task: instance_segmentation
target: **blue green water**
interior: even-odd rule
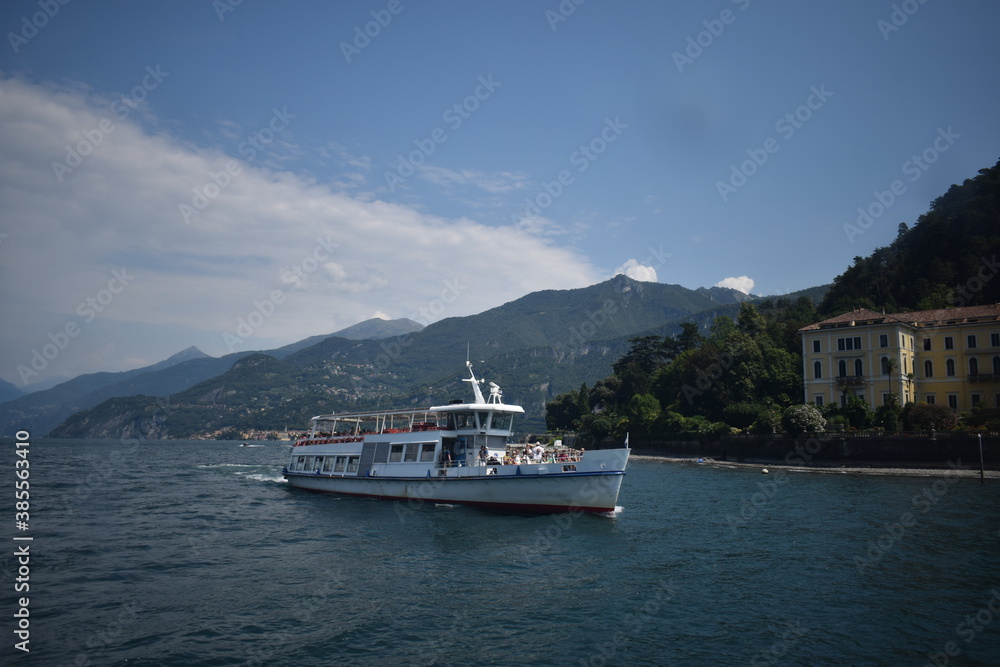
[[[8,440],[8,551],[0,566],[5,591],[0,664],[11,665],[787,665],[1000,665],[1000,482],[807,474],[761,475],[758,471],[633,457],[614,516],[508,516],[462,508],[342,498],[289,489],[279,476],[288,448],[280,443],[242,449],[238,443],[81,441],[32,442],[30,528],[25,532],[14,529],[14,462]],[[14,535],[30,535],[30,654],[15,650],[15,548]]]

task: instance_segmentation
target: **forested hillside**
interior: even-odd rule
[[[558,396],[548,405],[547,426],[553,430],[578,430],[597,437],[623,437],[627,431],[639,437],[659,437],[676,432],[728,432],[730,427],[755,428],[769,433],[779,428],[783,410],[802,400],[801,347],[794,332],[815,319],[815,304],[805,296],[793,301],[786,299],[768,300],[758,305],[743,302],[735,319],[725,315],[717,316],[706,336],[694,322],[683,323],[681,333],[675,336],[647,336],[632,338],[632,348],[614,364],[612,374],[594,384]]]
[[[919,218],[912,228],[900,222],[898,236],[889,246],[878,249],[868,257],[856,257],[851,267],[836,278],[819,309],[822,316],[829,317],[859,307],[892,312],[966,306],[1000,301],[1000,264],[1000,166],[1000,161],[992,167],[980,170],[977,176],[951,188],[932,202],[930,210]]]

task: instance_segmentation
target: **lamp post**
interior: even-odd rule
[[[980,464],[980,473],[981,485],[984,484],[984,462],[982,444],[982,434],[978,432],[977,436],[978,440],[978,444]]]

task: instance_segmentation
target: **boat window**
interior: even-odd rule
[[[305,469],[311,470],[313,469],[313,465],[314,457],[312,456],[307,456],[306,458],[305,465]]]
[[[315,469],[320,469],[322,466],[324,461],[324,457],[322,456],[317,456],[315,460],[314,465]]]
[[[304,470],[305,456],[298,456],[297,459],[295,469],[298,470]]]
[[[346,457],[340,456],[336,457],[336,461],[334,469],[334,472],[344,472],[345,468],[346,461]]]
[[[404,462],[413,462],[417,461],[418,453],[420,445],[416,444],[411,444],[406,447],[404,458]]]
[[[327,457],[324,462],[323,469],[324,472],[331,472],[332,468],[335,457]]]
[[[493,413],[492,422],[492,428],[495,429],[509,430],[511,427],[513,416],[511,413]]]
[[[435,444],[431,443],[426,443],[421,445],[420,462],[433,462],[434,460]]]
[[[404,445],[400,444],[391,445],[389,457],[389,462],[398,462],[402,461]]]
[[[476,428],[475,415],[471,412],[459,412],[455,414],[456,428],[461,429],[472,428]]]
[[[351,456],[348,461],[347,472],[350,473],[356,473],[358,469],[360,457],[356,456]]]
[[[480,429],[488,429],[489,418],[490,412],[478,412],[479,426]]]

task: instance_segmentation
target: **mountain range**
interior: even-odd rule
[[[0,435],[13,435],[17,430],[24,429],[38,433],[48,433],[74,412],[96,406],[110,398],[143,395],[163,397],[185,390],[199,383],[229,371],[238,360],[253,353],[239,352],[215,358],[192,346],[156,364],[123,372],[103,372],[80,375],[48,389],[25,394],[12,384],[5,394],[11,398],[0,402]],[[389,321],[374,318],[328,335],[346,338],[361,338],[378,339],[418,331],[423,326],[408,319]],[[268,352],[272,357],[281,358],[315,344],[328,336],[317,336]],[[0,385],[0,393],[6,389]]]
[[[630,347],[629,337],[674,334],[682,321],[693,321],[706,328],[718,314],[733,314],[746,299],[759,299],[728,288],[688,289],[678,285],[640,282],[621,275],[604,282],[580,289],[539,291],[476,315],[447,318],[421,328],[417,322],[370,320],[332,335],[311,338],[274,350],[161,362],[156,369],[139,369],[122,374],[94,374],[0,405],[0,433],[30,426],[58,437],[189,437],[200,434],[304,427],[311,416],[324,412],[440,403],[466,396],[464,361],[469,353],[478,376],[502,386],[505,400],[525,407],[524,429],[543,429],[545,403],[555,395],[607,376],[612,364]],[[822,299],[825,286],[782,297]]]

